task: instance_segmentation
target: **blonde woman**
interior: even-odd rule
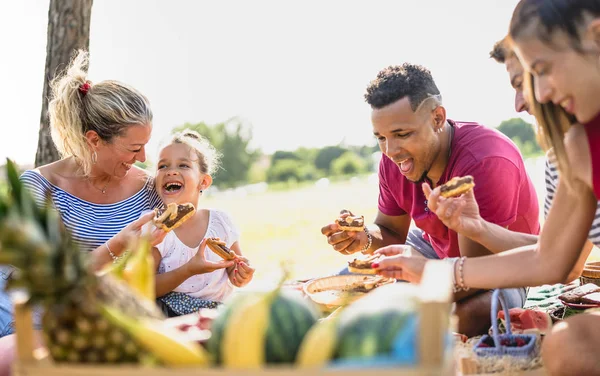
[[[88,54],[80,50],[67,69],[52,82],[52,97],[49,106],[50,123],[53,140],[62,157],[59,161],[23,172],[21,179],[31,191],[38,202],[42,203],[48,195],[65,224],[82,250],[91,252],[95,266],[99,267],[118,258],[123,252],[128,238],[140,233],[142,225],[151,220],[153,212],[140,217],[143,211],[159,206],[161,202],[154,188],[153,180],[148,173],[133,164],[146,160],[145,147],[150,138],[152,129],[152,113],[148,99],[137,90],[123,83],[111,80],[92,83],[87,78]],[[0,375],[6,374],[13,357],[14,334],[0,339]],[[153,244],[159,243],[166,235],[161,229],[153,232]],[[8,276],[11,270],[5,270],[0,277]]]

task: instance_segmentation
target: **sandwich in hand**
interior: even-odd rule
[[[472,189],[475,185],[473,177],[468,175],[463,177],[455,177],[450,180],[444,184],[440,188],[440,195],[446,198],[453,197],[457,197],[467,192]]]
[[[189,203],[184,204],[170,203],[164,207],[155,209],[155,215],[153,222],[156,226],[162,229],[166,232],[173,230],[178,227],[191,217],[192,217],[195,212],[195,208],[193,204]]]
[[[346,210],[341,210],[339,218],[334,221],[339,226],[341,230],[346,231],[364,231],[364,216],[355,216],[350,212]],[[344,217],[341,216],[345,214],[349,214]]]
[[[207,246],[216,254],[221,257],[225,260],[234,260],[237,256],[234,251],[227,247],[225,242],[218,238],[212,237],[207,239]]]
[[[348,262],[348,269],[351,273],[364,274],[376,274],[376,269],[372,269],[372,265],[379,257],[379,255],[372,255],[366,258],[356,258]]]

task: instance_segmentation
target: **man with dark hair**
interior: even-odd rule
[[[371,253],[384,246],[395,244],[406,244],[403,248],[417,257],[440,259],[460,256],[475,257],[492,252],[470,238],[449,229],[435,214],[429,211],[427,200],[421,185],[425,182],[434,187],[445,183],[454,177],[473,176],[475,184],[474,193],[479,203],[481,216],[488,221],[511,230],[536,235],[539,231],[537,195],[525,169],[521,153],[508,138],[497,131],[473,122],[464,122],[447,119],[440,92],[429,70],[421,66],[406,63],[383,69],[369,85],[364,99],[371,105],[373,132],[383,153],[379,168],[379,182],[380,190],[377,214],[373,225],[363,232],[342,232],[336,224],[330,224],[322,228],[322,232],[336,251],[344,254]],[[491,292],[472,291],[456,293],[456,313],[459,318],[459,332],[470,336],[486,333],[490,325]],[[521,307],[525,300],[525,289],[510,289],[507,304],[511,307]],[[411,220],[416,227],[411,228]]]

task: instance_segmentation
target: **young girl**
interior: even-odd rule
[[[196,208],[195,214],[180,226],[167,234],[164,240],[152,250],[159,273],[156,277],[156,293],[166,313],[171,317],[195,312],[202,308],[214,308],[231,294],[234,286],[243,287],[253,278],[254,270],[242,256],[239,240],[239,233],[226,213],[221,211],[199,208],[199,201],[202,194],[212,183],[211,173],[215,170],[218,157],[217,153],[207,140],[194,131],[186,130],[173,136],[169,143],[160,150],[155,181],[156,189],[164,204],[175,203],[192,203]],[[225,261],[206,246],[205,238],[218,237],[239,256],[235,261]]]
[[[552,147],[557,159],[561,175],[555,198],[537,245],[521,248],[493,256],[456,260],[455,265],[456,288],[462,289],[471,287],[488,289],[547,284],[563,282],[578,259],[594,218],[597,201],[600,196],[600,0],[522,0],[516,8],[511,21],[510,33],[517,55],[525,68],[533,77],[535,98],[542,103],[554,103],[576,118],[579,123],[565,128],[557,112],[544,111],[538,105],[534,111],[546,142]],[[551,335],[544,340],[542,355],[548,374],[600,375],[600,363],[598,357],[600,350],[600,314],[574,316],[555,326]],[[419,260],[398,256],[397,245],[377,251],[388,256],[376,265],[381,274],[417,281],[425,264]]]

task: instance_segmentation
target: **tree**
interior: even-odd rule
[[[332,162],[331,167],[331,172],[335,175],[351,175],[363,173],[367,170],[366,162],[358,155],[352,151],[348,151],[343,154]]]
[[[249,145],[252,138],[252,130],[250,125],[243,122],[236,118],[233,118],[221,123],[211,126],[203,122],[195,124],[187,124],[175,128],[172,132],[178,132],[184,129],[192,129],[208,139],[211,144],[222,154],[221,163],[221,168],[215,173],[214,180],[216,186],[232,187],[248,181],[248,174],[252,164],[260,157],[260,151],[256,150],[250,150]]]
[[[50,134],[49,119],[47,112],[50,92],[49,84],[56,74],[67,66],[74,52],[80,49],[89,50],[89,35],[91,15],[91,11],[93,0],[50,0],[48,16],[47,47],[42,104],[38,144],[35,161],[37,167],[58,160],[59,156]]]
[[[318,151],[315,161],[315,166],[319,169],[329,172],[332,162],[343,154],[348,150],[344,148],[339,146],[327,146]]]
[[[499,125],[497,129],[511,139],[519,148],[524,156],[534,155],[543,152],[537,141],[533,125],[520,118],[513,118],[504,121]]]

